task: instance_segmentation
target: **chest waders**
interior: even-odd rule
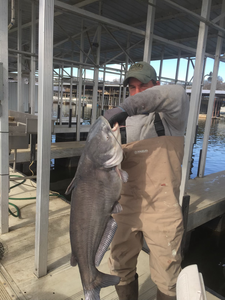
[[[128,172],[129,177],[127,183],[123,184],[120,202],[123,209],[121,213],[113,216],[118,224],[117,230],[111,245],[111,254],[109,259],[110,273],[121,277],[121,281],[118,287],[128,287],[132,283],[138,285],[135,279],[137,260],[139,253],[142,249],[144,237],[150,251],[149,262],[151,277],[163,296],[170,297],[164,299],[174,299],[175,295],[175,287],[177,278],[180,271],[181,257],[180,247],[183,233],[183,225],[181,209],[178,201],[181,178],[181,166],[183,157],[184,141],[184,137],[162,136],[139,141],[123,145],[124,155],[124,159],[122,163],[122,169]],[[123,300],[130,299],[139,299],[131,296],[127,298],[118,298]],[[158,122],[161,133],[164,130]]]

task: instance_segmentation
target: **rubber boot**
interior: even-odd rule
[[[115,288],[119,298],[119,300],[138,300],[138,276],[136,273],[135,278],[136,279],[127,285],[116,285]]]
[[[157,290],[157,296],[156,300],[176,300],[176,296],[171,296],[164,294],[158,289]]]

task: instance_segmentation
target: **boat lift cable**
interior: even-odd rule
[[[16,217],[20,217],[21,214],[20,211],[19,207],[14,204],[10,202],[9,201],[9,205],[13,206],[16,210],[16,213],[13,213],[9,207],[9,212],[12,216]],[[23,176],[15,175],[10,175],[10,177],[18,177],[18,180],[22,180],[23,181],[16,184],[11,187],[10,186],[10,190],[22,184],[26,181]],[[33,200],[37,198],[35,197],[28,197],[24,198],[24,197],[21,198],[9,197],[9,200]],[[65,198],[63,196],[56,192],[52,192],[49,196],[57,196],[63,200],[67,202]]]

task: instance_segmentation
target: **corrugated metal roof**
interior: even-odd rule
[[[199,20],[189,14],[169,5],[163,0],[157,0],[155,9],[154,36],[152,47],[152,60],[160,59],[164,50],[164,59],[178,57],[179,47],[161,41],[156,37],[160,37],[178,43],[182,46],[196,48],[199,28]],[[94,37],[99,23],[88,18],[66,11],[56,9],[56,12],[61,12],[54,18],[54,57],[63,57],[67,59],[79,62],[80,50],[80,35],[82,28],[82,22],[85,29],[84,36],[84,52],[87,54],[92,47],[90,58],[87,59],[87,63],[91,64],[96,58],[97,41]],[[145,31],[146,27],[147,5],[147,0],[104,0],[100,1],[96,0],[85,1],[71,0],[63,0],[60,2],[71,5],[77,5],[88,12],[94,13],[110,19]],[[118,45],[127,50],[128,43],[132,47],[128,52],[132,61],[139,61],[143,59],[144,43],[144,36],[133,33],[130,33],[126,30],[116,28],[109,24],[102,26],[100,48],[101,55],[100,60],[100,64],[107,62],[114,63],[125,62],[126,56]],[[22,50],[30,52],[31,26],[31,1],[25,0],[21,0],[22,20]],[[190,0],[173,0],[172,2],[193,12],[200,15],[201,11],[202,1]],[[209,26],[206,51],[210,56],[215,54],[218,30]],[[212,0],[210,16],[210,21],[222,14],[221,13],[222,0]],[[17,12],[15,26],[9,31],[9,49],[17,49]],[[182,48],[181,53],[181,57],[195,57],[194,53]],[[9,56],[10,64],[9,70],[14,71],[16,64],[16,57]],[[38,0],[36,3],[36,15],[38,20]],[[225,53],[225,46],[223,42],[222,53]],[[9,21],[10,19],[10,2],[9,0]],[[36,55],[38,52],[38,42],[37,40]],[[82,7],[87,2],[91,3]],[[38,37],[38,25],[37,27],[37,39]],[[84,54],[84,60],[87,58]]]

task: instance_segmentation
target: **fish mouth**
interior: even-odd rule
[[[115,123],[112,129],[111,127],[110,127],[112,134],[113,135],[115,139],[113,144],[114,144],[112,148],[112,152],[111,153],[113,152],[112,156],[109,160],[105,162],[104,167],[106,168],[110,168],[116,166],[118,166],[121,162],[123,158],[123,152],[121,144],[121,139],[119,125],[118,123]]]
[[[115,123],[113,127],[114,128],[111,128],[113,132],[117,131],[119,127],[119,124],[117,123]]]

